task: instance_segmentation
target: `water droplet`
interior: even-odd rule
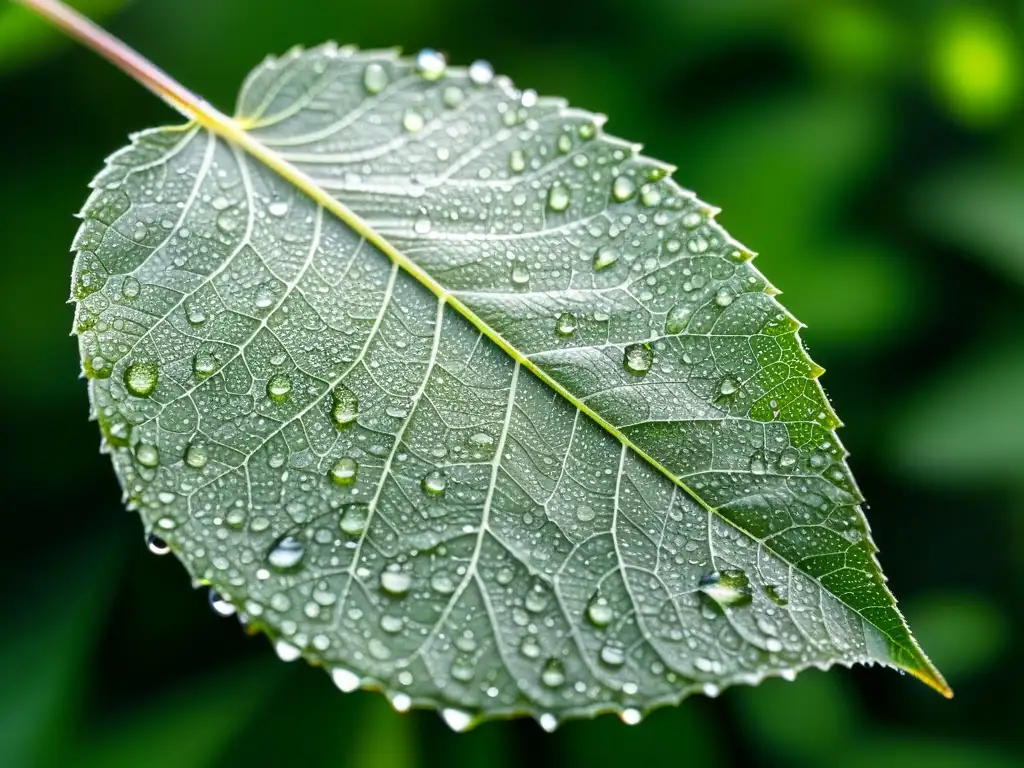
[[[208,594],[209,603],[213,611],[220,616],[224,617],[228,617],[236,613],[236,607],[222,596],[218,592],[211,588]]]
[[[187,465],[193,468],[200,469],[204,467],[208,460],[208,455],[206,447],[202,443],[194,442],[188,446],[185,456],[185,461]]]
[[[445,105],[450,108],[454,108],[461,104],[464,99],[464,94],[462,90],[455,86],[446,87],[442,95],[442,100]]]
[[[271,400],[279,403],[285,401],[290,393],[292,388],[292,383],[290,378],[287,374],[279,373],[270,377],[267,384],[266,391]]]
[[[672,307],[669,311],[666,317],[665,330],[665,334],[677,334],[683,331],[687,326],[692,315],[692,309],[688,306],[679,304]]]
[[[733,302],[734,298],[733,293],[726,288],[722,288],[717,291],[715,298],[716,304],[721,307],[727,307]]]
[[[788,600],[783,595],[780,588],[774,585],[765,585],[764,590],[771,601],[777,605],[782,606],[788,605]]]
[[[561,134],[558,139],[556,145],[557,150],[562,154],[567,154],[572,150],[573,144],[571,136],[568,134]]]
[[[726,378],[722,380],[719,389],[721,394],[725,396],[734,394],[738,388],[737,382],[731,378]]]
[[[358,464],[352,457],[342,457],[337,460],[332,467],[329,473],[330,478],[335,484],[343,487],[351,485],[355,482],[358,470]]]
[[[151,533],[146,536],[146,543],[149,550],[153,554],[162,556],[168,554],[170,551],[170,547],[165,540]]]
[[[196,376],[200,378],[204,378],[212,374],[216,369],[216,361],[212,354],[200,351],[196,353],[193,359],[193,370]]]
[[[636,183],[629,177],[620,175],[614,180],[612,188],[612,194],[614,199],[619,202],[624,202],[630,199],[636,193]]]
[[[391,696],[391,704],[395,711],[399,713],[405,713],[412,707],[412,699],[408,694],[402,693],[396,693]]]
[[[600,658],[602,662],[610,666],[616,667],[624,665],[625,660],[625,654],[624,650],[621,646],[608,644],[602,647],[600,654]]]
[[[345,507],[342,512],[339,523],[341,530],[348,535],[359,536],[365,532],[369,517],[369,505],[364,503],[353,503]]]
[[[470,66],[468,72],[469,79],[475,85],[481,86],[489,84],[494,76],[494,71],[493,67],[488,61],[482,60],[476,60]]]
[[[135,278],[131,276],[127,276],[122,283],[122,294],[125,299],[134,299],[140,294],[141,288],[139,281]]]
[[[604,596],[595,596],[589,603],[587,607],[587,617],[594,626],[601,628],[605,627],[614,619],[614,611]]]
[[[654,354],[649,344],[645,343],[627,345],[624,351],[623,364],[626,370],[637,375],[645,375],[650,369],[653,362]]]
[[[522,150],[516,149],[511,152],[509,156],[509,166],[511,171],[515,173],[520,173],[524,171],[526,167],[526,160],[525,155]]]
[[[580,125],[578,130],[578,134],[581,139],[585,141],[588,141],[594,138],[596,134],[596,125],[592,122],[587,122]]]
[[[640,203],[646,207],[653,207],[659,205],[662,199],[661,191],[655,185],[647,184],[641,188]]]
[[[414,133],[420,131],[424,127],[425,123],[424,117],[418,112],[409,108],[404,114],[402,122],[403,127],[407,132]]]
[[[525,635],[520,643],[519,650],[522,655],[529,659],[535,659],[539,657],[542,649],[537,639],[534,635]]]
[[[151,468],[156,467],[159,463],[159,452],[156,446],[148,443],[139,443],[135,450],[135,455],[138,462],[143,466]]]
[[[401,617],[388,614],[381,615],[380,624],[382,630],[390,634],[396,634],[403,628],[404,624],[403,620]]]
[[[277,571],[282,572],[298,568],[305,554],[305,547],[299,540],[292,536],[286,534],[275,542],[268,553],[267,560],[268,564]]]
[[[417,234],[424,235],[429,233],[432,228],[432,224],[429,218],[424,216],[417,219],[414,224],[414,232]]]
[[[469,729],[472,723],[472,716],[468,713],[464,711],[452,708],[446,708],[441,711],[442,718],[448,727],[455,732],[464,732]]]
[[[547,607],[548,601],[548,595],[545,589],[539,584],[535,584],[526,595],[524,602],[526,609],[533,613],[538,613],[542,611]]]
[[[360,678],[352,672],[346,669],[340,667],[336,667],[331,670],[331,677],[335,685],[343,692],[347,693],[352,692],[359,688],[360,682]]]
[[[272,216],[279,217],[283,217],[288,213],[289,207],[289,203],[282,201],[274,201],[268,205],[268,211]]]
[[[186,306],[186,317],[189,323],[193,326],[198,326],[203,324],[206,320],[206,316],[201,306],[194,302]]]
[[[358,413],[358,400],[354,392],[343,385],[338,384],[333,393],[333,401],[330,416],[336,428],[342,429],[350,425],[356,420]]]
[[[423,491],[427,494],[433,496],[443,496],[446,490],[447,480],[445,473],[439,470],[435,470],[428,473],[422,478],[421,485]]]
[[[569,190],[563,185],[559,183],[555,183],[550,188],[548,194],[548,205],[552,211],[559,212],[565,211],[568,207],[571,199]]]
[[[785,448],[780,454],[778,461],[780,468],[789,468],[794,466],[799,459],[799,454],[794,448]]]
[[[596,512],[593,507],[586,505],[579,505],[576,509],[576,515],[578,520],[582,522],[588,522],[594,519],[596,515]]]
[[[376,94],[383,90],[388,84],[389,79],[386,71],[382,65],[378,63],[371,63],[366,66],[363,76],[363,85],[368,94]]]
[[[634,708],[628,708],[621,711],[620,718],[623,723],[627,725],[636,725],[640,723],[642,719],[642,715],[640,711]]]
[[[545,732],[550,733],[554,732],[558,726],[558,721],[555,715],[548,713],[542,713],[538,720],[540,726]]]
[[[219,195],[212,199],[211,205],[217,212],[223,211],[230,206],[230,202],[228,198],[222,195]]]
[[[577,329],[577,318],[573,313],[568,311],[560,314],[556,320],[555,329],[557,335],[564,337],[569,337],[573,335]]]
[[[560,660],[552,658],[547,661],[544,666],[541,675],[542,683],[546,686],[552,688],[556,688],[564,684],[565,680],[564,665]]]
[[[724,608],[738,607],[750,603],[752,598],[750,590],[748,577],[742,571],[732,569],[720,571],[715,571],[705,574],[698,583],[698,589]]]
[[[282,661],[289,662],[296,660],[302,655],[300,649],[291,643],[282,639],[275,641],[274,648],[275,652]]]
[[[528,284],[530,279],[530,274],[526,267],[518,263],[513,266],[511,273],[511,279],[513,284],[519,286],[524,286]]]
[[[423,79],[432,81],[440,79],[444,74],[447,66],[445,58],[442,54],[433,49],[425,48],[418,53],[415,60],[415,67],[417,72]]]
[[[616,263],[620,255],[618,249],[609,245],[604,245],[597,250],[594,257],[593,264],[595,270],[602,270]]]
[[[430,587],[435,591],[443,595],[451,595],[455,590],[455,584],[448,574],[441,572],[436,572],[431,576],[430,583]]]
[[[381,572],[380,579],[381,588],[386,592],[394,596],[402,596],[409,590],[411,583],[411,578],[405,571],[389,568]]]
[[[138,397],[148,397],[156,388],[159,375],[159,370],[157,364],[152,362],[137,362],[128,366],[124,374],[124,383],[130,393]]]

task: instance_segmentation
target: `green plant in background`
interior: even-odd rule
[[[133,75],[189,118],[186,126],[146,131],[110,158],[83,210],[72,289],[80,347],[94,410],[129,504],[142,513],[154,552],[175,551],[197,583],[211,585],[214,608],[272,636],[279,656],[325,666],[340,689],[382,688],[396,709],[435,706],[456,731],[488,716],[526,713],[552,731],[562,718],[614,711],[629,723],[653,706],[814,666],[878,662],[906,670],[949,696],[949,688],[915,643],[885,585],[830,408],[792,320],[742,247],[714,222],[716,211],[673,183],[670,169],[601,131],[602,118],[513,87],[483,62],[458,70],[427,49],[412,60],[328,45],[264,61],[243,84],[235,118],[225,116],[58,2],[23,0]]]

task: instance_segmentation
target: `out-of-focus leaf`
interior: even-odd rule
[[[67,38],[34,14],[22,7],[6,2],[0,9],[0,74],[37,61],[59,47],[67,44]],[[95,20],[101,20],[114,15],[132,0],[67,0],[67,4],[88,15]]]
[[[14,615],[4,619],[4,630],[0,635],[0,762],[6,768],[20,768],[47,764],[67,743],[88,671],[87,661],[93,651],[106,615],[115,578],[123,561],[109,536],[96,536],[89,540],[77,542],[73,551],[63,551],[41,563],[39,568],[17,580],[21,604],[7,605]]]
[[[1003,606],[997,605],[980,593],[941,592],[925,598],[918,598],[913,602],[912,610],[918,634],[927,645],[933,657],[951,679],[961,679],[992,666],[1006,648],[1012,631]]]
[[[783,765],[800,758],[808,765],[826,765],[862,732],[865,719],[854,704],[855,698],[840,675],[806,674],[792,684],[776,681],[756,689],[743,690],[731,700],[744,727],[749,729],[760,748],[774,755]]]
[[[379,697],[364,697],[360,715],[360,728],[338,748],[338,764],[348,764],[362,768],[414,768],[418,765],[433,765],[435,760],[420,761],[411,717],[396,717],[387,702]],[[450,766],[452,761],[446,758],[442,761],[445,766]],[[488,754],[486,762],[490,762]]]
[[[1021,38],[1016,31],[1020,24],[1000,10],[983,3],[954,3],[939,8],[934,23],[929,65],[934,86],[938,96],[953,115],[968,126],[984,127],[999,122],[1017,106],[1021,92],[1022,76]]]
[[[874,5],[857,0],[839,0],[831,2],[807,2],[805,12],[791,14],[791,19],[803,44],[820,70],[842,76],[879,78],[883,76],[891,80],[894,72],[900,69],[901,59],[905,58],[906,34],[888,5]]]
[[[529,713],[551,730],[561,718],[615,711],[635,723],[646,708],[814,666],[877,661],[904,669],[949,693],[910,635],[884,582],[829,404],[791,318],[743,249],[715,222],[715,212],[669,178],[672,169],[603,132],[595,115],[514,87],[483,64],[453,70],[432,50],[410,59],[329,45],[265,61],[243,84],[236,117],[146,132],[110,158],[83,210],[72,286],[82,360],[101,430],[127,495],[152,534],[166,539],[197,581],[208,582],[271,636],[282,659],[305,658],[328,669],[340,689],[384,688],[398,708],[436,706],[457,731],[487,717]],[[775,151],[770,167],[789,178],[807,147]],[[836,118],[864,120],[842,101],[815,135],[845,128]]]
[[[182,684],[178,689],[161,697],[148,706],[122,715],[100,725],[90,725],[80,741],[68,750],[63,764],[83,768],[197,768],[234,763],[223,759],[232,739],[265,701],[283,676],[279,667],[252,663]]]
[[[1024,284],[1024,181],[1024,164],[1016,156],[1003,154],[988,161],[949,168],[927,182],[913,195],[912,206],[915,217],[929,231],[945,241],[957,246],[970,256],[985,260],[1007,278]]]
[[[837,768],[944,768],[1019,768],[1019,757],[999,752],[998,748],[989,746],[981,742],[974,743],[966,742],[961,743],[945,741],[941,738],[883,737],[860,738],[846,749],[831,755],[828,764]]]
[[[972,352],[952,365],[894,409],[891,438],[886,444],[892,446],[900,463],[910,472],[937,482],[992,481],[1020,484],[1024,465],[1024,373],[1024,337],[1015,337],[978,352]]]

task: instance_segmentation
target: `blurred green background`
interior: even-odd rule
[[[0,766],[429,766],[655,765],[1012,766],[1024,759],[1017,707],[1024,548],[1024,3],[938,0],[294,0],[80,0],[80,6],[206,98],[228,110],[240,80],[265,54],[331,38],[364,46],[438,47],[458,64],[484,56],[522,85],[610,115],[609,131],[644,143],[649,154],[679,165],[678,180],[723,209],[722,224],[762,255],[758,265],[785,293],[785,304],[810,327],[804,334],[839,413],[890,582],[922,643],[957,691],[951,702],[891,671],[861,669],[803,673],[794,684],[778,680],[657,711],[633,729],[609,717],[567,724],[550,737],[529,721],[488,724],[463,737],[450,734],[432,712],[395,715],[378,693],[339,694],[319,670],[278,662],[265,639],[244,636],[235,621],[217,618],[174,560],[148,554],[136,515],[122,513],[116,481],[87,412],[67,298],[75,219],[91,178],[130,131],[176,119],[163,104],[93,55],[64,41],[18,7],[0,4],[0,277],[5,445],[0,668]]]

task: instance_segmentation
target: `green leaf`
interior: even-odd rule
[[[82,214],[72,289],[82,356],[96,415],[127,498],[200,583],[210,583],[274,641],[280,657],[323,665],[341,688],[383,688],[396,708],[436,706],[456,730],[492,716],[530,714],[550,729],[562,718],[615,710],[634,723],[646,708],[813,666],[878,662],[906,669],[945,693],[949,690],[915,644],[886,588],[836,429],[839,425],[797,336],[798,327],[742,248],[714,220],[715,211],[672,182],[669,168],[604,133],[596,116],[515,88],[484,65],[446,71],[442,57],[425,50],[414,60],[328,45],[265,61],[242,86],[235,120],[195,104],[200,123],[143,132],[108,161]]]

